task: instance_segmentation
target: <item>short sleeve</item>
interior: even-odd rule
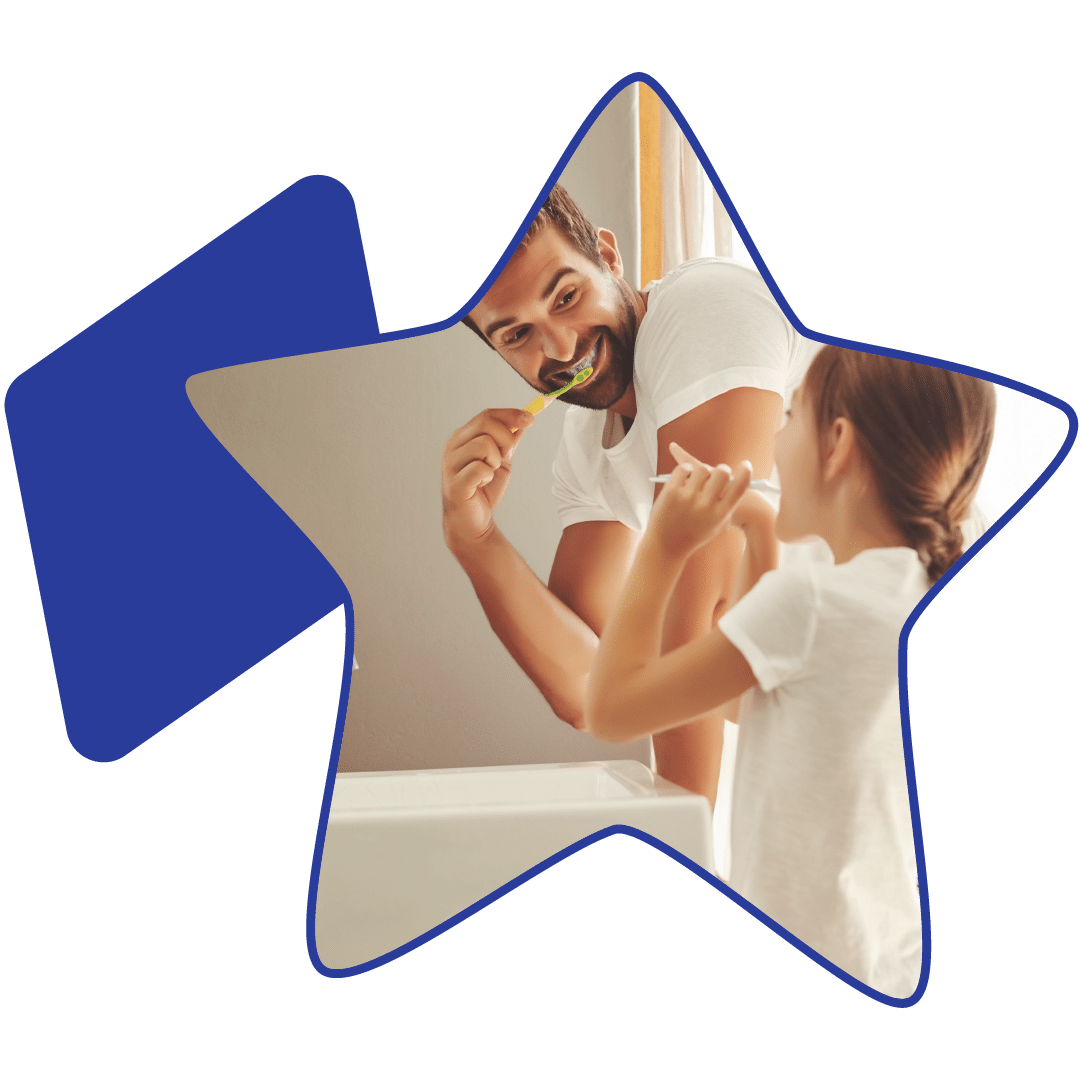
[[[812,564],[800,562],[764,574],[751,591],[719,620],[719,629],[747,660],[762,690],[770,692],[804,667],[816,633],[819,607],[818,594]]]
[[[711,259],[686,263],[653,289],[637,342],[638,374],[652,402],[658,429],[706,401],[739,387],[755,387],[784,395],[790,379],[798,338],[757,272],[733,262]]]
[[[565,437],[560,442],[552,469],[553,477],[552,491],[556,502],[556,508],[561,528],[565,529],[570,525],[586,521],[607,520],[618,520],[618,516],[596,498],[590,495],[580,480],[573,466]]]

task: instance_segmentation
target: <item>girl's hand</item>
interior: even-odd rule
[[[727,465],[709,466],[701,462],[672,441],[669,448],[678,463],[653,507],[647,533],[670,558],[686,558],[695,550],[708,542],[730,523],[732,514],[748,486],[753,472],[749,462],[743,462],[734,473]]]

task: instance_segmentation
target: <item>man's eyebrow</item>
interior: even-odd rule
[[[557,271],[551,280],[541,299],[546,300],[554,293],[560,280],[566,275],[576,272],[575,268],[564,266]]]
[[[568,274],[579,272],[575,267],[565,266],[556,271],[542,295],[540,300],[547,300],[555,291],[560,280]],[[519,320],[512,317],[496,321],[488,325],[483,331],[485,336],[490,340],[497,331]]]
[[[517,321],[515,318],[506,318],[493,323],[486,327],[483,332],[486,337],[491,340],[495,332]]]

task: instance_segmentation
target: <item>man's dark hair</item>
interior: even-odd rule
[[[526,248],[531,240],[542,228],[551,225],[559,229],[572,246],[602,269],[607,269],[601,253],[596,228],[590,223],[574,200],[561,185],[556,184],[550,193],[523,237],[518,250]],[[461,321],[481,338],[490,348],[495,348],[484,334],[473,322],[467,314]]]

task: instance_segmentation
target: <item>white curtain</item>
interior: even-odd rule
[[[699,160],[677,124],[666,108],[661,106],[660,156],[663,211],[663,273],[691,259],[713,255],[733,257],[732,225],[724,207],[709,181]]]

